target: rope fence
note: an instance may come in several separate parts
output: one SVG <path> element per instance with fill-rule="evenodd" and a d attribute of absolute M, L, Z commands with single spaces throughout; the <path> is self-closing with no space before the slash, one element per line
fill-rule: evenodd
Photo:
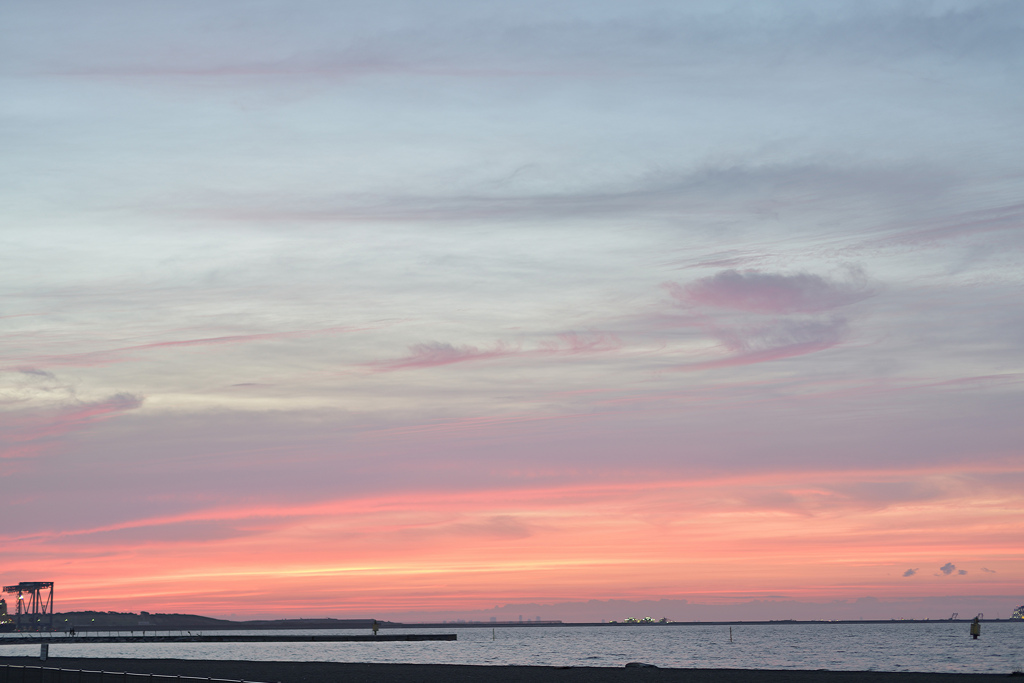
<path fill-rule="evenodd" d="M 50 667 L 0 664 L 0 683 L 172 683 L 253 683 L 253 682 L 213 678 L 122 672 L 97 671 L 76 669 L 65 669 Z"/>

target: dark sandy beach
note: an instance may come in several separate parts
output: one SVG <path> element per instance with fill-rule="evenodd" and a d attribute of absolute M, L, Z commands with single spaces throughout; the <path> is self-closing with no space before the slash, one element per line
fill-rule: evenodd
<path fill-rule="evenodd" d="M 1020 681 L 1024 679 L 1003 674 L 964 674 L 776 670 L 702 669 L 579 667 L 430 665 L 418 664 L 371 664 L 316 662 L 263 662 L 204 660 L 70 658 L 52 657 L 44 663 L 36 657 L 0 657 L 0 665 L 44 666 L 65 669 L 138 673 L 239 680 L 272 683 L 623 683 L 633 682 L 656 683 L 993 683 L 997 680 Z"/>

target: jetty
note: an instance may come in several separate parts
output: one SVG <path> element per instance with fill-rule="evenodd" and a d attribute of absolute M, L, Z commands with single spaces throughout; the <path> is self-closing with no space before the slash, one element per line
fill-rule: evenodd
<path fill-rule="evenodd" d="M 284 634 L 185 634 L 139 635 L 118 633 L 105 635 L 80 635 L 72 636 L 61 633 L 52 635 L 44 633 L 27 636 L 16 636 L 0 637 L 0 645 L 75 644 L 116 643 L 255 643 L 284 642 L 384 642 L 407 641 L 454 641 L 458 638 L 456 633 L 434 634 L 410 633 L 401 634 L 355 635 L 326 634 L 310 635 Z"/>

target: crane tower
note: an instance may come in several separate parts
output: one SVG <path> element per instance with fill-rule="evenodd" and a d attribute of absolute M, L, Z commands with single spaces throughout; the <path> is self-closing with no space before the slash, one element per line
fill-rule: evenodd
<path fill-rule="evenodd" d="M 3 593 L 16 594 L 15 626 L 17 630 L 34 630 L 43 629 L 45 619 L 45 626 L 48 630 L 52 630 L 53 624 L 53 582 L 22 582 L 16 585 L 3 587 Z M 43 593 L 45 589 L 49 589 L 45 597 Z"/>

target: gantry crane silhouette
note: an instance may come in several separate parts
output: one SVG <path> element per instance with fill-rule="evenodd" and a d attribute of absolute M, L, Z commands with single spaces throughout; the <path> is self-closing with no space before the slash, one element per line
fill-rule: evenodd
<path fill-rule="evenodd" d="M 3 592 L 7 594 L 16 594 L 15 629 L 20 630 L 40 630 L 44 628 L 51 631 L 53 627 L 53 582 L 22 582 L 16 585 L 3 587 Z M 45 597 L 43 591 L 49 589 Z"/>

